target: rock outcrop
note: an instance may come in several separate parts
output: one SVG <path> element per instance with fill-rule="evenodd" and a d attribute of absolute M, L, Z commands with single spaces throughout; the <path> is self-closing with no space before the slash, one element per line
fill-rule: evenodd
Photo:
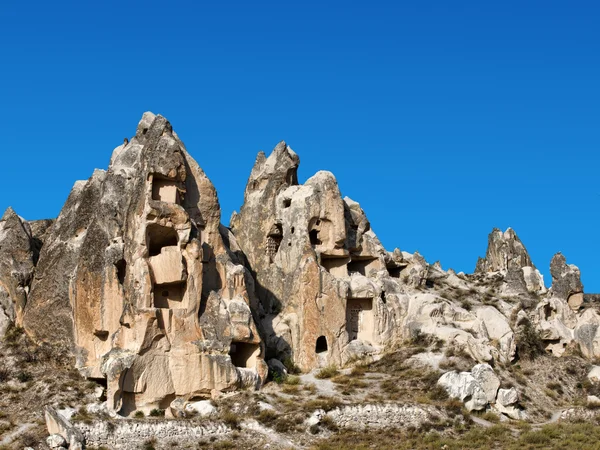
<path fill-rule="evenodd" d="M 386 253 L 373 232 L 360 206 L 349 199 L 342 199 L 335 177 L 330 172 L 319 172 L 300 186 L 297 181 L 298 156 L 282 141 L 268 158 L 260 152 L 247 184 L 244 203 L 239 214 L 234 214 L 231 221 L 231 229 L 256 278 L 257 292 L 260 302 L 259 312 L 269 354 L 283 360 L 291 357 L 297 365 L 305 369 L 327 364 L 341 364 L 357 354 L 363 355 L 376 352 L 390 335 L 393 324 L 384 299 L 382 278 L 390 278 L 385 265 Z"/>
<path fill-rule="evenodd" d="M 9 324 L 22 324 L 23 312 L 26 304 L 31 282 L 34 272 L 34 265 L 36 257 L 32 231 L 30 225 L 15 213 L 12 208 L 8 208 L 0 220 L 0 336 L 4 336 Z"/>
<path fill-rule="evenodd" d="M 565 256 L 560 253 L 556 253 L 552 259 L 550 265 L 550 270 L 552 278 L 552 286 L 550 292 L 552 296 L 567 300 L 570 308 L 576 311 L 581 307 L 584 301 L 583 286 L 581 282 L 579 269 L 574 265 L 567 265 Z"/>
<path fill-rule="evenodd" d="M 495 228 L 488 237 L 488 246 L 485 258 L 479 258 L 475 272 L 481 274 L 488 275 L 497 273 L 502 275 L 506 282 L 505 287 L 506 293 L 513 294 L 523 293 L 528 291 L 542 295 L 546 290 L 544 284 L 543 277 L 535 267 L 525 247 L 512 228 L 508 228 L 505 232 Z"/>
<path fill-rule="evenodd" d="M 590 358 L 600 357 L 600 314 L 585 299 L 578 269 L 558 253 L 551 262 L 552 286 L 548 292 L 525 247 L 512 229 L 491 231 L 485 259 L 480 259 L 472 276 L 443 269 L 441 263 L 429 264 L 421 254 L 384 249 L 359 203 L 342 196 L 334 174 L 321 170 L 300 185 L 298 177 L 299 156 L 283 141 L 267 156 L 259 152 L 248 181 L 241 211 L 232 215 L 229 229 L 223 225 L 216 190 L 164 117 L 145 113 L 133 138 L 114 149 L 108 170 L 96 170 L 89 180 L 76 182 L 57 220 L 26 222 L 9 209 L 0 222 L 0 335 L 13 322 L 35 340 L 64 347 L 75 356 L 77 369 L 89 379 L 105 382 L 108 414 L 130 415 L 137 410 L 163 409 L 170 418 L 191 414 L 212 415 L 215 409 L 203 400 L 236 389 L 261 387 L 269 369 L 281 379 L 294 364 L 304 371 L 332 364 L 340 367 L 354 360 L 377 360 L 385 349 L 407 341 L 450 349 L 479 363 L 469 372 L 447 372 L 439 381 L 451 395 L 465 401 L 468 409 L 482 409 L 490 405 L 512 418 L 524 417 L 518 405 L 518 391 L 503 390 L 489 363 L 509 364 L 524 352 L 518 341 L 525 335 L 558 357 L 572 347 Z"/>
<path fill-rule="evenodd" d="M 176 398 L 189 399 L 210 396 L 211 390 L 224 391 L 246 386 L 259 387 L 266 377 L 264 350 L 250 307 L 253 285 L 251 277 L 227 246 L 221 234 L 220 209 L 214 186 L 189 154 L 165 118 L 145 113 L 134 138 L 114 150 L 108 171 L 97 170 L 87 182 L 77 182 L 58 218 L 46 237 L 23 319 L 25 330 L 36 339 L 66 345 L 76 353 L 78 369 L 91 379 L 107 379 L 108 406 L 124 415 L 139 409 L 166 408 Z"/>

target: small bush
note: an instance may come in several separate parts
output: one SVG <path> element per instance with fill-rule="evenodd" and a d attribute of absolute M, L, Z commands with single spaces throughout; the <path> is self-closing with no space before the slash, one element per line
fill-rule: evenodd
<path fill-rule="evenodd" d="M 333 419 L 332 420 L 330 416 L 325 415 L 321 420 L 320 423 L 321 426 L 329 430 L 330 431 L 335 432 L 339 429 L 337 425 Z"/>
<path fill-rule="evenodd" d="M 134 415 L 135 418 L 144 418 L 145 416 L 144 412 L 140 410 L 139 410 L 135 412 Z"/>
<path fill-rule="evenodd" d="M 0 368 L 0 383 L 8 381 L 11 377 L 11 371 L 5 368 Z"/>
<path fill-rule="evenodd" d="M 300 377 L 292 375 L 289 375 L 285 378 L 284 383 L 287 385 L 295 386 L 300 384 Z"/>
<path fill-rule="evenodd" d="M 149 416 L 154 417 L 164 417 L 165 415 L 165 410 L 156 408 L 150 411 Z"/>
<path fill-rule="evenodd" d="M 316 378 L 321 379 L 329 379 L 339 374 L 338 370 L 335 366 L 331 365 L 330 365 L 319 370 L 315 375 Z"/>
<path fill-rule="evenodd" d="M 222 421 L 233 429 L 236 430 L 240 429 L 240 421 L 238 415 L 234 413 L 231 411 L 225 411 L 221 413 L 220 417 Z"/>
<path fill-rule="evenodd" d="M 440 401 L 445 400 L 449 398 L 449 396 L 447 392 L 443 387 L 439 385 L 435 385 L 434 387 L 429 390 L 428 394 L 427 394 L 430 399 L 436 401 Z"/>
<path fill-rule="evenodd" d="M 259 414 L 257 418 L 257 420 L 261 423 L 266 426 L 271 426 L 277 419 L 278 415 L 275 411 L 271 410 L 262 410 Z"/>
<path fill-rule="evenodd" d="M 18 373 L 16 377 L 20 382 L 25 383 L 32 380 L 32 376 L 31 374 L 27 372 L 22 371 Z"/>
<path fill-rule="evenodd" d="M 516 336 L 516 344 L 518 357 L 526 360 L 532 360 L 545 353 L 543 342 L 539 333 L 528 320 L 527 322 L 520 326 Z"/>
<path fill-rule="evenodd" d="M 291 374 L 300 374 L 301 372 L 300 368 L 298 367 L 290 357 L 287 357 L 283 362 L 283 363 L 286 368 L 288 373 Z"/>
<path fill-rule="evenodd" d="M 463 410 L 463 403 L 458 399 L 454 398 L 450 398 L 445 402 L 444 407 L 450 417 L 454 417 L 457 415 L 461 414 Z"/>

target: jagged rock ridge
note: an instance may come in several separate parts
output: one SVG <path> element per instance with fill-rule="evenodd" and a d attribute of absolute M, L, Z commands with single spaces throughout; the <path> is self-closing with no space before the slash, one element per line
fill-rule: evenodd
<path fill-rule="evenodd" d="M 331 364 L 340 366 L 357 359 L 376 360 L 389 345 L 424 334 L 442 340 L 450 347 L 461 349 L 479 363 L 510 362 L 518 358 L 518 335 L 529 324 L 541 333 L 546 350 L 560 357 L 568 348 L 578 348 L 588 357 L 600 356 L 599 314 L 585 300 L 578 270 L 558 254 L 551 263 L 552 288 L 547 290 L 524 245 L 512 229 L 491 231 L 485 260 L 480 258 L 473 276 L 443 270 L 440 263 L 430 264 L 418 253 L 389 252 L 382 246 L 358 202 L 342 197 L 333 173 L 321 171 L 299 185 L 297 174 L 300 158 L 282 141 L 269 156 L 259 152 L 246 187 L 243 206 L 231 219 L 230 228 L 223 227 L 216 189 L 187 151 L 165 118 L 145 113 L 132 140 L 114 149 L 108 171 L 96 170 L 89 180 L 77 182 L 56 221 L 27 222 L 8 209 L 0 223 L 0 333 L 13 321 L 35 339 L 64 346 L 75 354 L 77 368 L 90 379 L 106 380 L 108 409 L 124 415 L 157 407 L 176 415 L 190 402 L 229 390 L 260 387 L 267 376 L 266 360 L 274 368 L 289 360 L 304 370 Z"/>

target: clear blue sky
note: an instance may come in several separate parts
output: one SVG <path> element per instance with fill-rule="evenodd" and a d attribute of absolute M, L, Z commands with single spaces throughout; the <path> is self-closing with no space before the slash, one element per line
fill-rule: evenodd
<path fill-rule="evenodd" d="M 258 150 L 270 151 L 282 138 L 301 156 L 300 182 L 322 168 L 336 174 L 342 193 L 361 203 L 385 247 L 421 252 L 430 262 L 441 260 L 443 267 L 472 272 L 478 256 L 484 254 L 490 229 L 514 227 L 550 285 L 548 265 L 554 252 L 563 251 L 569 263 L 579 265 L 587 292 L 600 292 L 600 3 L 579 1 L 259 2 L 12 1 L 0 4 L 0 88 L 1 168 L 0 209 L 11 206 L 28 220 L 57 216 L 75 180 L 89 178 L 94 168 L 107 168 L 112 149 L 133 133 L 144 110 L 165 115 L 218 189 L 225 225 L 232 211 L 240 207 L 247 178 Z"/>

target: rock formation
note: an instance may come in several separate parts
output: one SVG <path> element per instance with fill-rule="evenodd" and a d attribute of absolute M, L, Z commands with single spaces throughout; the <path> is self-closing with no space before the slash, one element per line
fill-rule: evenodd
<path fill-rule="evenodd" d="M 319 172 L 300 186 L 297 181 L 298 156 L 282 141 L 267 159 L 262 151 L 258 156 L 246 187 L 244 203 L 239 214 L 234 214 L 231 221 L 231 229 L 247 259 L 250 269 L 256 275 L 257 292 L 260 302 L 259 313 L 270 355 L 282 359 L 291 358 L 303 369 L 329 364 L 342 364 L 353 356 L 372 354 L 390 337 L 394 321 L 385 303 L 383 279 L 390 279 L 385 262 L 386 253 L 373 232 L 360 206 L 348 198 L 342 199 L 335 177 L 330 172 Z"/>
<path fill-rule="evenodd" d="M 539 294 L 543 294 L 546 290 L 544 284 L 543 277 L 533 264 L 529 255 L 525 247 L 513 229 L 509 228 L 504 232 L 496 228 L 490 234 L 488 238 L 488 246 L 485 258 L 479 258 L 476 268 L 476 273 L 488 275 L 495 273 L 501 274 L 504 278 L 506 282 L 506 289 L 507 293 L 522 293 L 527 291 Z"/>
<path fill-rule="evenodd" d="M 115 149 L 107 172 L 97 170 L 87 182 L 77 182 L 57 220 L 49 232 L 41 253 L 37 270 L 22 322 L 27 332 L 37 340 L 65 344 L 76 353 L 78 369 L 91 379 L 107 379 L 108 407 L 125 415 L 136 409 L 166 408 L 176 399 L 189 400 L 209 396 L 212 390 L 224 391 L 246 386 L 260 386 L 266 377 L 263 346 L 250 310 L 253 285 L 250 275 L 230 251 L 221 235 L 220 208 L 214 187 L 195 161 L 191 158 L 165 118 L 146 113 L 139 124 L 136 135 L 130 142 Z"/>
<path fill-rule="evenodd" d="M 495 403 L 499 411 L 512 417 L 522 417 L 516 405 L 519 393 L 501 389 L 488 363 L 510 363 L 519 357 L 519 342 L 523 329 L 540 336 L 545 350 L 559 357 L 571 347 L 591 358 L 600 356 L 600 315 L 585 299 L 578 269 L 558 253 L 551 262 L 552 286 L 549 291 L 513 229 L 491 231 L 485 259 L 480 259 L 472 276 L 443 269 L 439 262 L 430 265 L 422 255 L 384 249 L 359 203 L 342 196 L 333 173 L 320 171 L 300 185 L 297 175 L 300 159 L 284 141 L 278 144 L 269 156 L 259 152 L 248 181 L 240 213 L 233 213 L 229 229 L 222 225 L 216 190 L 163 116 L 145 113 L 133 138 L 114 149 L 108 170 L 96 170 L 88 181 L 77 181 L 56 221 L 25 222 L 9 208 L 0 222 L 0 335 L 14 322 L 36 340 L 64 347 L 75 355 L 77 367 L 87 378 L 107 383 L 107 409 L 124 415 L 159 408 L 176 417 L 198 410 L 201 400 L 225 391 L 260 387 L 267 377 L 267 360 L 272 372 L 285 373 L 291 362 L 306 371 L 332 364 L 340 367 L 356 359 L 376 360 L 389 347 L 422 338 L 465 353 L 478 363 L 470 372 L 448 372 L 441 384 L 476 410 Z"/>
<path fill-rule="evenodd" d="M 4 335 L 10 323 L 22 323 L 23 311 L 26 303 L 30 285 L 34 270 L 34 250 L 32 230 L 29 224 L 18 216 L 12 209 L 8 208 L 0 221 L 0 336 Z"/>

